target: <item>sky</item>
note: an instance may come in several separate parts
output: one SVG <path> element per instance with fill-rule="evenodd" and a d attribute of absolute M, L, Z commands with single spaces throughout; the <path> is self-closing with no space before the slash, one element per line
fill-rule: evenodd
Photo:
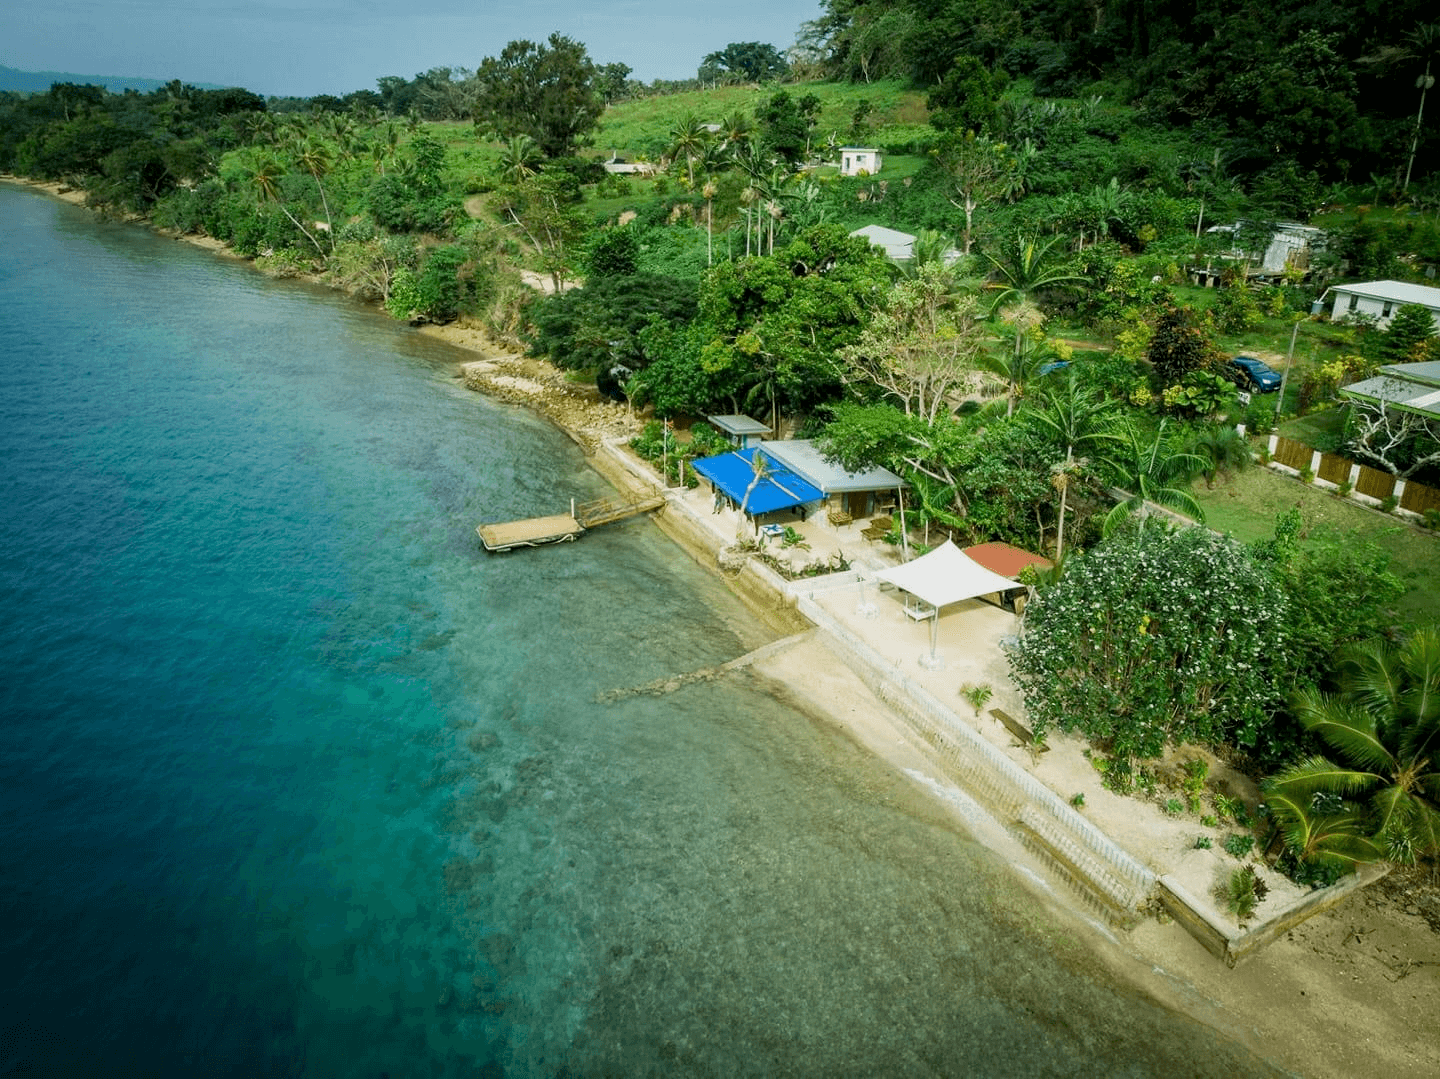
<path fill-rule="evenodd" d="M 703 56 L 733 42 L 762 41 L 783 51 L 792 45 L 801 24 L 820 15 L 820 0 L 727 0 L 712 4 L 665 0 L 276 0 L 9 0 L 0 37 L 0 65 L 22 70 L 133 77 L 241 86 L 263 95 L 308 96 L 373 88 L 382 74 L 408 77 L 437 66 L 474 68 L 487 56 L 497 55 L 508 41 L 523 38 L 542 42 L 554 30 L 585 43 L 596 63 L 624 62 L 633 69 L 632 78 L 644 80 L 693 78 Z"/>

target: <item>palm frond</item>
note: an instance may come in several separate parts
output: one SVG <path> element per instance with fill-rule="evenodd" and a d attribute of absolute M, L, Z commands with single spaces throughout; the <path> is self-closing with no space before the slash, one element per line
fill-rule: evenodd
<path fill-rule="evenodd" d="M 1281 792 L 1268 792 L 1267 800 L 1288 849 L 1302 862 L 1331 861 L 1343 868 L 1353 868 L 1354 864 L 1374 861 L 1384 856 L 1381 847 L 1366 836 L 1366 822 L 1363 814 L 1353 811 L 1331 814 L 1314 813 L 1309 807 L 1309 798 L 1298 799 Z"/>
<path fill-rule="evenodd" d="M 1274 792 L 1293 798 L 1302 799 L 1307 803 L 1317 793 L 1337 794 L 1348 797 L 1364 794 L 1385 778 L 1373 773 L 1344 768 L 1320 756 L 1312 756 L 1288 767 L 1266 781 L 1265 788 L 1267 795 Z"/>
<path fill-rule="evenodd" d="M 1440 630 L 1432 625 L 1413 632 L 1400 654 L 1400 662 L 1411 683 L 1398 697 L 1403 711 L 1420 723 L 1428 725 L 1440 719 Z"/>
<path fill-rule="evenodd" d="M 1395 757 L 1380 739 L 1374 713 L 1340 698 L 1310 689 L 1297 693 L 1292 702 L 1296 717 L 1302 726 L 1322 739 L 1326 744 L 1356 765 L 1374 771 L 1394 771 Z"/>
<path fill-rule="evenodd" d="M 1393 713 L 1403 688 L 1403 668 L 1394 659 L 1393 650 L 1381 641 L 1372 640 L 1348 645 L 1340 650 L 1337 657 L 1344 694 L 1368 710 L 1387 715 Z"/>

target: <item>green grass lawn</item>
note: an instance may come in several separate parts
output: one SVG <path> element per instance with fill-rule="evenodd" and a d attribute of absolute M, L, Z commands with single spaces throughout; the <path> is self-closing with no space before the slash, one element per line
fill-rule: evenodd
<path fill-rule="evenodd" d="M 624 155 L 644 154 L 657 158 L 671 142 L 670 134 L 686 116 L 693 115 L 703 123 L 718 123 L 737 110 L 753 116 L 757 108 L 782 89 L 796 100 L 812 93 L 822 103 L 814 131 L 814 142 L 821 146 L 832 132 L 840 143 L 847 143 L 854 110 L 862 99 L 870 102 L 873 109 L 867 120 L 875 134 L 870 143 L 878 139 L 890 145 L 935 133 L 926 123 L 925 95 L 896 80 L 860 85 L 833 83 L 809 83 L 789 85 L 742 85 L 659 96 L 618 103 L 605 111 L 594 137 L 594 147 L 607 157 L 612 149 Z"/>
<path fill-rule="evenodd" d="M 1329 409 L 1296 417 L 1281 424 L 1278 433 L 1286 437 L 1323 450 L 1337 443 L 1342 431 L 1344 414 L 1341 409 Z"/>
<path fill-rule="evenodd" d="M 1398 605 L 1401 618 L 1430 624 L 1440 619 L 1440 535 L 1418 529 L 1391 517 L 1261 467 L 1253 467 L 1208 489 L 1200 482 L 1193 491 L 1205 512 L 1207 525 L 1247 543 L 1272 535 L 1276 515 L 1292 507 L 1300 509 L 1307 533 L 1327 530 L 1373 543 L 1392 557 L 1391 568 L 1410 588 Z"/>

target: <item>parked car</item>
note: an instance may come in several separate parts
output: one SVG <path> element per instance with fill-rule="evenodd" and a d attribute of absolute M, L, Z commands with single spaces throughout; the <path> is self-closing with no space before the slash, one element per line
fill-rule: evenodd
<path fill-rule="evenodd" d="M 1242 388 L 1253 392 L 1266 393 L 1278 391 L 1282 383 L 1282 376 L 1262 361 L 1256 358 L 1245 356 L 1237 356 L 1230 361 L 1236 383 Z"/>

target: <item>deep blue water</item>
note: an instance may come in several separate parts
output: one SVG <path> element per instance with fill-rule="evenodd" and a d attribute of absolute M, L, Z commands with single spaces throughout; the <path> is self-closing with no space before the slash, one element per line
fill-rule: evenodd
<path fill-rule="evenodd" d="M 0 718 L 0 972 L 0 1076 L 1264 1075 L 1265 1067 L 1206 1028 L 1156 1006 L 1097 971 L 1071 923 L 1043 910 L 999 863 L 893 773 L 747 675 L 605 706 L 596 693 L 731 659 L 764 639 L 730 596 L 642 520 L 608 528 L 567 546 L 491 558 L 477 547 L 476 522 L 545 513 L 604 490 L 570 442 L 538 420 L 456 388 L 454 352 L 332 294 L 265 279 L 247 267 L 0 185 Z"/>

